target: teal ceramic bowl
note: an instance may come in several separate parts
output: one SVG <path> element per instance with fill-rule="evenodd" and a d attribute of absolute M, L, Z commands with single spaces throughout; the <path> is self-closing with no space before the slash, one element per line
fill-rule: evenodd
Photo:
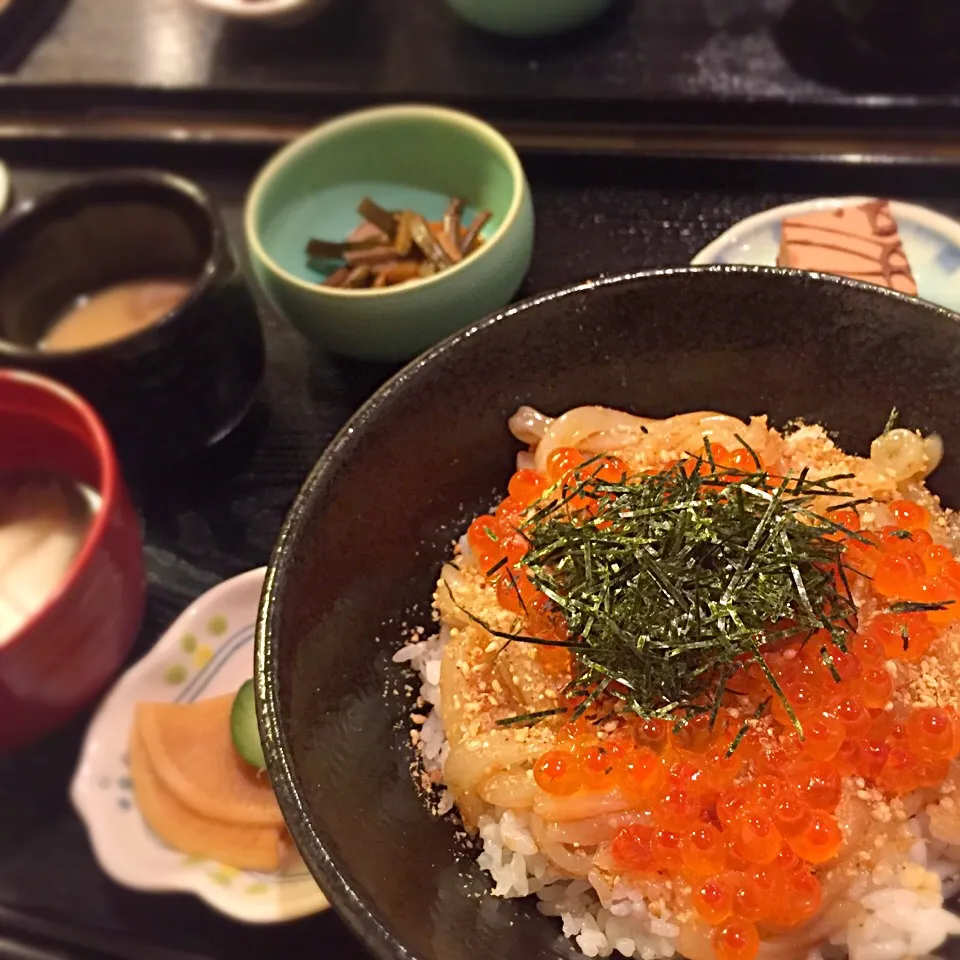
<path fill-rule="evenodd" d="M 359 111 L 323 124 L 279 152 L 259 174 L 246 200 L 245 231 L 255 276 L 274 307 L 313 342 L 332 352 L 364 360 L 406 360 L 453 332 L 506 305 L 517 291 L 528 269 L 533 245 L 534 221 L 529 188 L 516 152 L 497 131 L 470 115 L 432 106 L 402 105 Z M 341 241 L 361 221 L 355 209 L 365 195 L 387 209 L 414 209 L 430 219 L 439 219 L 451 195 L 467 202 L 466 221 L 474 208 L 492 211 L 481 249 L 437 275 L 390 288 L 351 290 L 320 286 L 326 274 L 308 261 L 304 247 L 311 237 Z"/>
<path fill-rule="evenodd" d="M 445 0 L 451 9 L 472 25 L 489 32 L 512 37 L 526 37 L 545 36 L 560 33 L 579 26 L 599 15 L 611 5 L 615 0 Z"/>

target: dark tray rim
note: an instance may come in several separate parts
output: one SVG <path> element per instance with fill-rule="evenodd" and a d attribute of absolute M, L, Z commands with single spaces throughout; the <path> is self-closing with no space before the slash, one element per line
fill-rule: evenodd
<path fill-rule="evenodd" d="M 812 158 L 852 161 L 859 157 L 939 163 L 960 163 L 960 95 L 934 98 L 838 95 L 833 102 L 775 98 L 655 99 L 629 96 L 560 98 L 396 95 L 325 90 L 298 84 L 254 89 L 242 86 L 178 87 L 165 88 L 104 83 L 37 83 L 14 76 L 0 77 L 0 141 L 29 138 L 64 140 L 106 139 L 133 140 L 193 139 L 205 143 L 252 143 L 276 145 L 330 117 L 362 107 L 401 102 L 429 102 L 474 113 L 503 130 L 524 148 L 556 153 L 579 152 L 633 155 L 670 155 Z"/>
<path fill-rule="evenodd" d="M 960 167 L 960 140 L 948 125 L 929 129 L 907 125 L 851 127 L 812 114 L 804 124 L 753 124 L 740 117 L 734 122 L 709 122 L 691 115 L 691 121 L 600 121 L 554 120 L 546 114 L 535 120 L 517 116 L 515 106 L 500 112 L 495 104 L 480 105 L 440 100 L 430 102 L 473 112 L 497 127 L 520 152 L 575 157 L 621 157 L 763 162 L 817 163 L 850 166 Z M 42 98 L 42 106 L 32 111 L 30 96 L 19 100 L 15 110 L 5 102 L 13 89 L 0 80 L 0 151 L 19 152 L 25 147 L 40 155 L 67 145 L 132 147 L 154 145 L 202 151 L 230 148 L 273 151 L 328 119 L 348 111 L 395 100 L 367 98 L 332 98 L 329 107 L 303 114 L 292 111 L 224 113 L 209 109 L 203 100 L 177 110 L 162 109 L 151 96 L 149 107 L 139 108 L 84 107 L 73 98 L 77 88 L 64 89 L 64 97 Z M 960 133 L 960 109 L 952 119 Z M 663 103 L 652 105 L 653 113 L 660 114 Z M 411 98 L 403 102 L 428 102 Z"/>

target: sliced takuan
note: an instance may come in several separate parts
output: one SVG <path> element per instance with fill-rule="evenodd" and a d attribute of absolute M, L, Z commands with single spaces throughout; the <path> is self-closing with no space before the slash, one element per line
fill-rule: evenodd
<path fill-rule="evenodd" d="M 137 706 L 135 724 L 152 767 L 167 789 L 183 804 L 201 815 L 223 823 L 247 826 L 282 826 L 283 820 L 267 776 L 253 769 L 237 753 L 230 734 L 230 714 L 234 696 L 228 694 L 187 704 L 165 703 L 144 703 Z"/>
<path fill-rule="evenodd" d="M 280 826 L 255 826 L 231 824 L 205 817 L 183 803 L 166 785 L 153 766 L 140 731 L 134 726 L 130 742 L 130 768 L 137 804 L 145 821 L 158 837 L 170 846 L 188 855 L 210 859 L 240 869 L 275 872 L 280 866 L 282 847 L 285 831 Z"/>

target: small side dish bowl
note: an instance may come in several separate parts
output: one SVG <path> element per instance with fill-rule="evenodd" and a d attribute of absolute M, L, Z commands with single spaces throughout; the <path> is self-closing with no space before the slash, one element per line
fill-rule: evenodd
<path fill-rule="evenodd" d="M 614 0 L 529 0 L 446 0 L 449 7 L 462 18 L 472 25 L 488 32 L 511 37 L 528 38 L 558 34 L 578 27 L 600 15 L 611 6 Z"/>
<path fill-rule="evenodd" d="M 209 198 L 196 186 L 174 175 L 157 171 L 130 171 L 104 174 L 74 183 L 22 204 L 0 223 L 0 366 L 33 370 L 66 383 L 88 399 L 108 425 L 121 457 L 148 461 L 192 456 L 220 439 L 241 420 L 253 402 L 264 368 L 264 343 L 256 309 L 228 243 L 225 229 Z M 118 284 L 177 278 L 186 294 L 155 321 L 121 337 L 94 345 L 51 350 L 40 344 L 61 318 Z"/>
<path fill-rule="evenodd" d="M 99 497 L 82 545 L 62 581 L 53 590 L 45 605 L 5 642 L 0 642 L 0 754 L 22 747 L 66 722 L 99 693 L 127 656 L 139 628 L 144 600 L 145 580 L 139 520 L 131 504 L 110 440 L 99 418 L 81 398 L 54 382 L 27 373 L 0 370 L 0 471 L 50 471 L 82 485 Z"/>
<path fill-rule="evenodd" d="M 277 27 L 290 27 L 303 23 L 319 13 L 329 5 L 330 0 L 193 0 L 197 5 L 228 17 L 261 23 L 266 26 Z"/>
<path fill-rule="evenodd" d="M 308 338 L 329 351 L 362 359 L 395 360 L 409 358 L 454 331 L 505 305 L 517 291 L 530 263 L 534 229 L 532 203 L 526 179 L 515 151 L 497 131 L 470 115 L 434 106 L 402 105 L 360 111 L 326 123 L 289 145 L 270 161 L 257 178 L 246 202 L 245 231 L 256 277 L 277 309 Z M 428 218 L 439 219 L 449 198 L 458 196 L 474 208 L 492 212 L 480 249 L 436 275 L 393 287 L 356 290 L 320 286 L 326 275 L 309 264 L 304 248 L 311 237 L 341 241 L 361 221 L 356 207 L 366 195 L 387 209 L 413 208 Z"/>
<path fill-rule="evenodd" d="M 419 687 L 392 657 L 416 629 L 435 633 L 429 604 L 452 543 L 515 471 L 518 446 L 505 425 L 519 404 L 527 402 L 551 417 L 582 404 L 601 404 L 652 417 L 712 408 L 740 417 L 764 413 L 780 428 L 796 418 L 827 425 L 843 448 L 863 455 L 896 405 L 905 424 L 942 435 L 946 454 L 930 485 L 949 507 L 960 505 L 960 422 L 956 414 L 955 386 L 960 375 L 960 317 L 926 302 L 849 280 L 785 270 L 724 266 L 655 271 L 591 282 L 526 301 L 446 340 L 387 382 L 343 429 L 316 464 L 286 520 L 268 570 L 258 627 L 257 676 L 262 741 L 275 790 L 298 848 L 335 907 L 378 960 L 536 960 L 581 956 L 561 935 L 560 920 L 540 914 L 531 900 L 498 898 L 473 856 L 465 856 L 454 818 L 433 816 L 415 783 L 409 717 Z"/>
<path fill-rule="evenodd" d="M 208 860 L 186 856 L 166 846 L 147 826 L 137 807 L 130 774 L 128 746 L 138 702 L 189 703 L 237 690 L 252 674 L 254 628 L 265 570 L 261 568 L 242 573 L 212 588 L 188 606 L 141 661 L 124 674 L 101 704 L 87 732 L 70 790 L 71 802 L 86 826 L 96 858 L 104 871 L 119 884 L 145 892 L 190 892 L 224 915 L 249 923 L 272 923 L 290 920 L 326 909 L 329 904 L 302 863 L 283 874 L 242 871 Z"/>

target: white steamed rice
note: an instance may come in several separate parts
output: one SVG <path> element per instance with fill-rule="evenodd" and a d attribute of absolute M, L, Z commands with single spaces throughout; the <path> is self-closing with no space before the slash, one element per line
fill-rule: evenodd
<path fill-rule="evenodd" d="M 849 955 L 850 960 L 900 960 L 928 956 L 951 935 L 960 934 L 960 918 L 944 907 L 944 897 L 954 893 L 960 868 L 960 847 L 938 840 L 931 831 L 929 818 L 921 812 L 909 822 L 917 838 L 909 853 L 909 859 L 899 870 L 879 869 L 859 879 L 849 896 L 859 907 L 838 917 L 827 901 L 813 924 L 823 932 L 820 944 L 804 944 L 789 936 L 762 944 L 758 960 L 778 960 L 802 956 L 809 960 Z M 556 872 L 539 849 L 522 812 L 492 808 L 478 823 L 482 849 L 477 862 L 493 878 L 493 895 L 504 897 L 537 896 L 540 913 L 560 918 L 564 935 L 573 939 L 586 957 L 608 957 L 615 952 L 639 960 L 656 960 L 677 954 L 680 929 L 664 902 L 649 903 L 639 892 L 621 884 L 610 890 L 597 875 L 592 880 L 571 879 Z M 449 634 L 443 627 L 437 635 L 404 646 L 392 657 L 396 663 L 407 663 L 420 674 L 424 719 L 417 740 L 424 772 L 435 783 L 442 783 L 443 765 L 449 751 L 440 710 L 439 682 L 442 651 Z M 454 807 L 451 795 L 443 790 L 437 810 L 442 815 Z"/>

